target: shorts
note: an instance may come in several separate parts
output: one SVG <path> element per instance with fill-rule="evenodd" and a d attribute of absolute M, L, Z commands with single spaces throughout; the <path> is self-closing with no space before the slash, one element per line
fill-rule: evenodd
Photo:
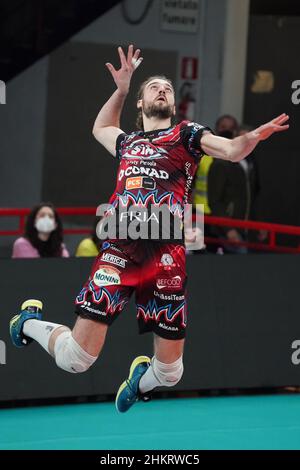
<path fill-rule="evenodd" d="M 110 325 L 118 318 L 134 291 L 136 299 L 136 314 L 140 334 L 152 332 L 165 339 L 175 340 L 184 338 L 187 323 L 186 286 L 187 279 L 185 265 L 185 247 L 178 244 L 169 244 L 144 240 L 133 241 L 125 240 L 118 240 L 113 242 L 105 241 L 93 265 L 90 276 L 75 301 L 76 308 L 75 312 L 82 317 L 98 321 Z"/>

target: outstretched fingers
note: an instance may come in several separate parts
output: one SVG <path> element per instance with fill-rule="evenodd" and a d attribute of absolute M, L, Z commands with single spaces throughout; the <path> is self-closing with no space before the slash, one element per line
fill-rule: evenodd
<path fill-rule="evenodd" d="M 288 121 L 289 120 L 289 116 L 288 115 L 284 113 L 273 120 L 271 121 L 272 123 L 277 125 L 281 125 Z"/>
<path fill-rule="evenodd" d="M 133 58 L 136 60 L 138 60 L 139 55 L 141 51 L 139 50 L 141 49 L 136 49 L 136 51 L 134 53 Z"/>
<path fill-rule="evenodd" d="M 141 63 L 143 59 L 142 57 L 139 57 L 141 51 L 139 50 L 141 49 L 136 49 L 136 50 L 133 55 L 130 62 L 134 69 L 138 69 L 137 68 Z"/>
<path fill-rule="evenodd" d="M 143 60 L 143 59 L 141 56 L 140 58 L 136 60 L 133 57 L 132 62 L 132 64 L 134 68 L 134 69 L 138 69 L 137 68 L 141 63 Z"/>
<path fill-rule="evenodd" d="M 275 130 L 274 128 L 275 132 L 281 132 L 289 129 L 290 126 L 288 125 L 283 125 L 279 126 L 276 126 Z"/>
<path fill-rule="evenodd" d="M 118 46 L 118 51 L 121 63 L 121 68 L 125 68 L 132 67 L 135 69 L 140 65 L 143 59 L 143 58 L 139 57 L 140 53 L 140 49 L 136 49 L 134 52 L 134 47 L 131 43 L 131 45 L 129 45 L 127 53 L 127 58 L 122 48 Z"/>
<path fill-rule="evenodd" d="M 114 67 L 111 63 L 107 63 L 105 64 L 107 68 L 110 72 L 112 74 L 116 73 L 116 69 Z"/>
<path fill-rule="evenodd" d="M 118 47 L 118 51 L 121 63 L 122 68 L 123 67 L 127 67 L 127 62 L 126 57 L 122 48 L 120 47 Z"/>
<path fill-rule="evenodd" d="M 129 45 L 128 49 L 127 58 L 127 63 L 130 64 L 132 63 L 133 53 L 133 45 Z"/>

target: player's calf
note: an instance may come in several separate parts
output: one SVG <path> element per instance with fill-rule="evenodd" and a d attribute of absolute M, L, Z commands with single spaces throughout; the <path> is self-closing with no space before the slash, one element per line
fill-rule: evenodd
<path fill-rule="evenodd" d="M 160 386 L 170 387 L 174 386 L 181 380 L 183 373 L 184 368 L 183 365 L 183 359 L 181 355 L 176 361 L 170 364 L 166 364 L 161 362 L 155 357 L 153 358 L 151 366 L 153 370 L 154 375 L 158 381 Z"/>

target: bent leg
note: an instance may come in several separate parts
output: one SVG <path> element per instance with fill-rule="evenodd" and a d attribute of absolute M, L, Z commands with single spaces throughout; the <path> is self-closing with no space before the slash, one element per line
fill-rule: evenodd
<path fill-rule="evenodd" d="M 96 258 L 90 275 L 75 301 L 75 311 L 78 316 L 76 323 L 72 331 L 63 329 L 54 331 L 49 344 L 50 353 L 54 355 L 57 365 L 63 369 L 71 372 L 84 372 L 93 364 L 101 352 L 104 344 L 108 327 L 119 317 L 133 290 L 132 284 L 133 280 L 130 273 L 134 266 L 123 251 L 116 246 L 108 243 L 106 248 L 102 247 L 100 255 Z M 120 263 L 119 270 L 112 266 L 116 261 Z M 107 263 L 102 257 L 106 255 Z M 116 256 L 116 249 L 119 254 Z"/>
<path fill-rule="evenodd" d="M 150 391 L 159 386 L 171 387 L 176 385 L 182 377 L 183 373 L 183 359 L 184 339 L 176 340 L 168 340 L 155 335 L 154 336 L 154 357 L 152 358 L 151 365 L 141 379 L 139 386 L 141 393 L 145 393 Z"/>
<path fill-rule="evenodd" d="M 92 356 L 98 357 L 101 351 L 104 344 L 108 327 L 106 324 L 78 316 L 76 322 L 72 331 L 72 337 L 78 344 L 82 349 Z M 50 354 L 54 356 L 55 343 L 59 335 L 67 331 L 71 332 L 70 329 L 64 326 L 52 332 L 49 342 L 49 350 Z"/>
<path fill-rule="evenodd" d="M 175 361 L 179 359 L 183 355 L 184 345 L 185 339 L 174 340 L 170 340 L 162 338 L 154 334 L 154 352 L 155 356 L 160 362 L 170 364 Z"/>
<path fill-rule="evenodd" d="M 61 328 L 56 332 L 53 333 L 49 343 L 49 350 L 51 347 L 57 365 L 64 370 L 71 373 L 81 373 L 87 371 L 97 359 L 101 351 L 104 344 L 108 326 L 102 323 L 79 317 L 78 318 L 72 332 Z"/>
<path fill-rule="evenodd" d="M 29 337 L 37 341 L 55 360 L 57 365 L 64 370 L 73 373 L 79 373 L 87 371 L 96 360 L 100 353 L 104 344 L 108 326 L 102 323 L 83 318 L 79 316 L 72 331 L 66 326 L 38 320 L 29 320 L 24 323 L 24 333 Z"/>

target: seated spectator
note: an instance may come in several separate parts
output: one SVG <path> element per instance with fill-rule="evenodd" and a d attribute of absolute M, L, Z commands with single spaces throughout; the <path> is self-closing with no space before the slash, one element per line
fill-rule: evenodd
<path fill-rule="evenodd" d="M 79 244 L 76 250 L 75 256 L 78 257 L 94 257 L 98 255 L 99 253 L 99 245 L 103 242 L 97 237 L 96 228 L 97 230 L 97 225 L 100 219 L 97 217 L 94 222 L 94 225 L 93 230 L 90 235 L 90 237 L 83 239 Z"/>
<path fill-rule="evenodd" d="M 33 208 L 28 217 L 26 223 L 24 236 L 20 237 L 14 242 L 13 249 L 12 258 L 27 258 L 50 257 L 69 257 L 69 253 L 64 244 L 63 243 L 63 232 L 62 223 L 60 218 L 54 207 L 51 203 L 41 203 Z"/>

